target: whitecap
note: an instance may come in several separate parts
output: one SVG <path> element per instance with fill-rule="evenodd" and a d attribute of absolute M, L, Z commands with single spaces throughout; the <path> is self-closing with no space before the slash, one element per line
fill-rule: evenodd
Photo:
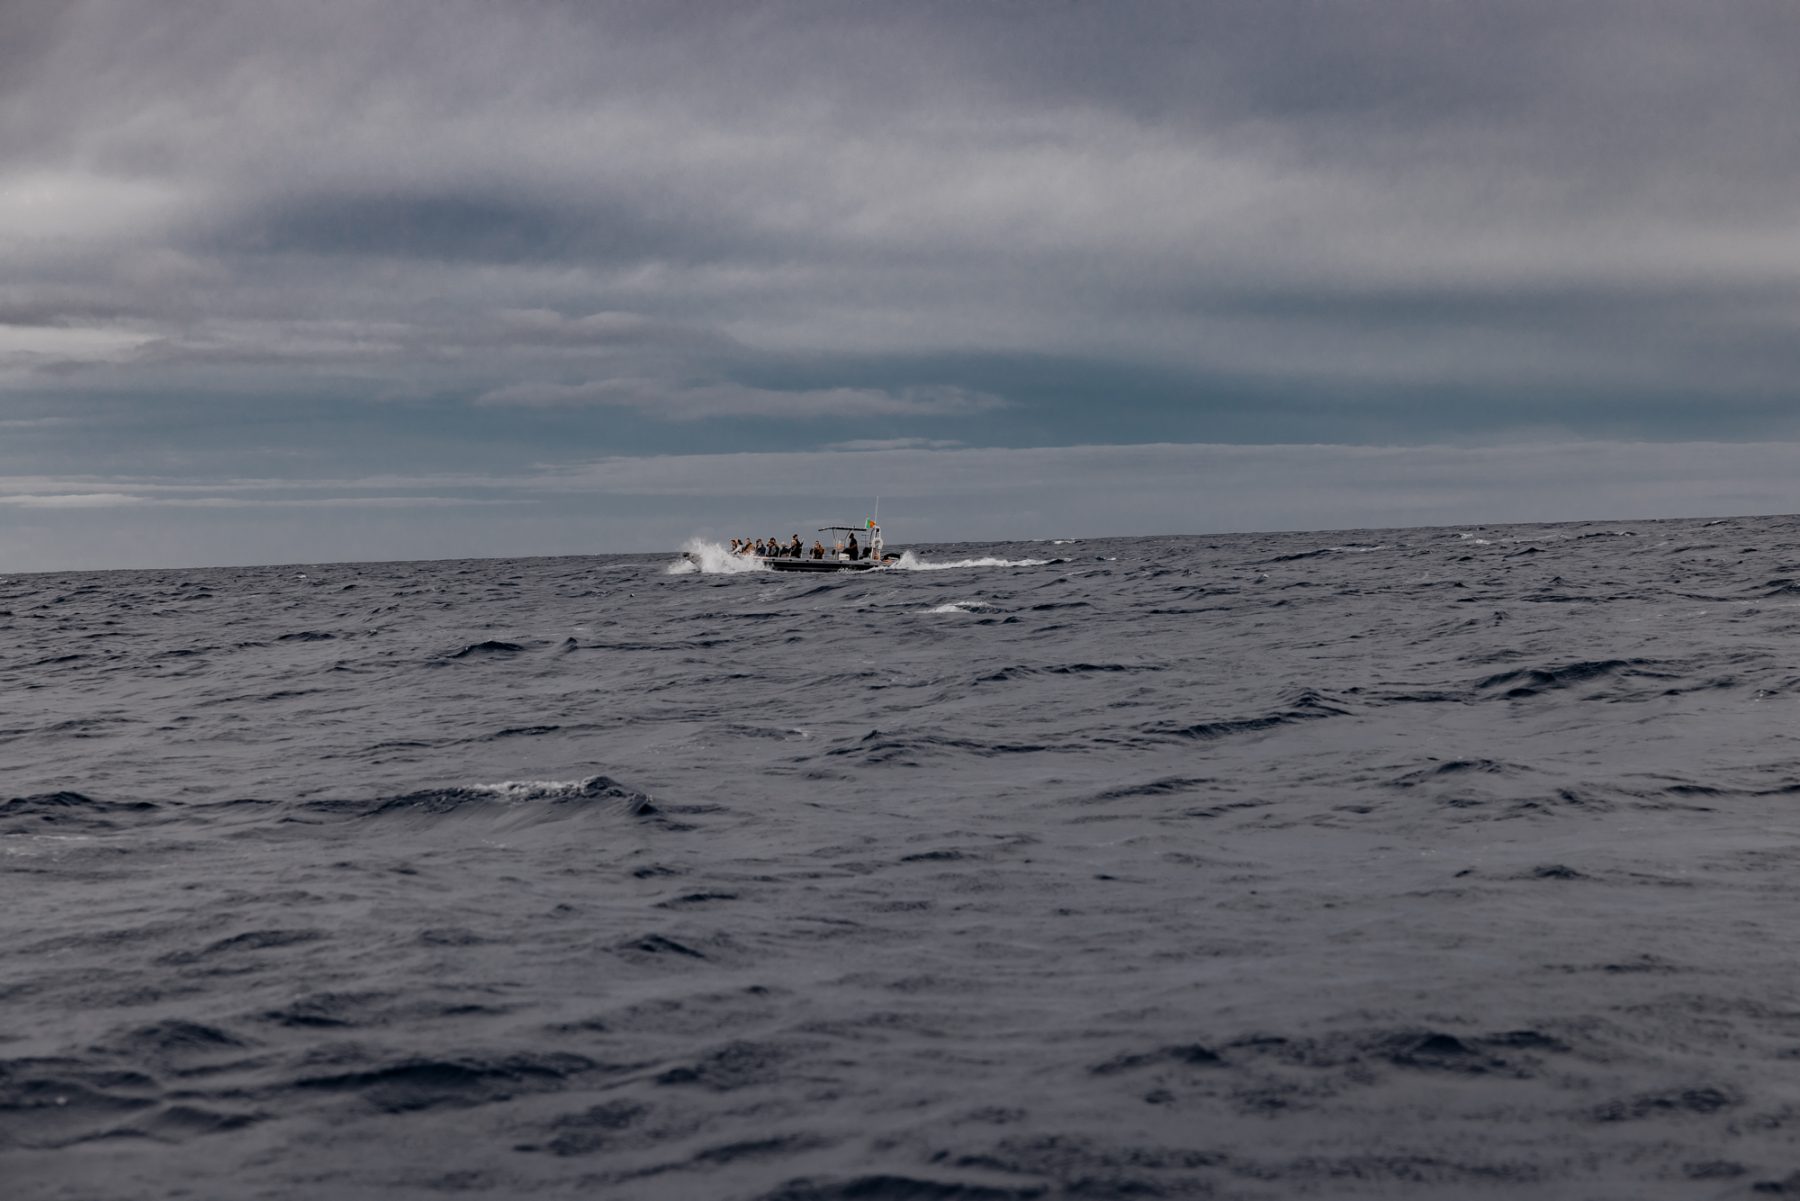
<path fill-rule="evenodd" d="M 992 611 L 995 607 L 979 599 L 946 603 L 923 611 L 926 614 L 959 614 L 988 611 Z"/>
<path fill-rule="evenodd" d="M 536 781 L 504 781 L 497 783 L 479 783 L 462 786 L 465 792 L 492 796 L 510 802 L 522 802 L 578 796 L 589 790 L 595 781 L 591 778 L 571 781 L 542 780 Z"/>

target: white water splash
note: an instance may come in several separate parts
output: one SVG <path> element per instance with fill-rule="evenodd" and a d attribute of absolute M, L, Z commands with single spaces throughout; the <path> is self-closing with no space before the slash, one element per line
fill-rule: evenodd
<path fill-rule="evenodd" d="M 995 607 L 984 601 L 978 600 L 966 600 L 947 603 L 922 611 L 926 614 L 963 614 L 996 611 Z"/>
<path fill-rule="evenodd" d="M 464 787 L 465 792 L 490 795 L 507 802 L 516 803 L 581 795 L 588 787 L 592 780 L 584 779 L 571 781 L 507 781 L 491 784 L 472 784 Z"/>
<path fill-rule="evenodd" d="M 1012 560 L 990 557 L 941 562 L 919 560 L 912 551 L 906 551 L 893 566 L 894 570 L 927 571 L 974 568 L 1025 567 L 1043 566 L 1055 561 L 1046 559 L 1026 559 Z"/>
<path fill-rule="evenodd" d="M 752 558 L 734 555 L 722 544 L 695 538 L 683 545 L 684 557 L 670 564 L 666 570 L 668 574 L 686 574 L 698 572 L 705 574 L 735 574 L 768 570 L 762 563 Z"/>

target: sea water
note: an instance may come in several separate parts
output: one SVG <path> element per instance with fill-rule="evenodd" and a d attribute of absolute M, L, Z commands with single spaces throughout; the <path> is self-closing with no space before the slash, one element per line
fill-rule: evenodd
<path fill-rule="evenodd" d="M 1800 1191 L 1800 955 L 1800 537 L 1791 518 L 914 546 L 899 569 L 840 576 L 775 573 L 700 554 L 50 574 L 0 578 L 0 1111 L 0 1195 L 17 1199 L 534 1197 L 824 1199 L 1107 1197 L 1729 1197 Z"/>

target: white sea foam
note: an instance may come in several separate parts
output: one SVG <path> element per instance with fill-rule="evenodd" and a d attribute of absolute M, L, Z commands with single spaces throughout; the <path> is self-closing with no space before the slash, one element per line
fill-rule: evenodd
<path fill-rule="evenodd" d="M 763 564 L 753 559 L 734 555 L 722 544 L 695 538 L 683 545 L 684 557 L 670 564 L 667 569 L 668 574 L 686 574 L 698 572 L 705 574 L 734 574 L 769 570 Z"/>
<path fill-rule="evenodd" d="M 993 611 L 995 607 L 984 601 L 978 600 L 968 600 L 947 603 L 922 611 L 927 614 L 960 614 Z"/>
<path fill-rule="evenodd" d="M 580 795 L 589 786 L 590 780 L 569 781 L 507 781 L 491 784 L 475 784 L 466 786 L 466 792 L 492 795 L 507 802 L 520 802 Z"/>
<path fill-rule="evenodd" d="M 60 858 L 77 845 L 96 841 L 92 835 L 10 834 L 0 839 L 0 854 L 18 857 L 41 857 Z"/>
<path fill-rule="evenodd" d="M 941 562 L 919 560 L 912 551 L 906 551 L 894 566 L 896 570 L 926 571 L 975 568 L 1030 567 L 1047 565 L 1053 561 L 1045 559 L 1027 559 L 1011 560 L 995 557 L 989 557 Z"/>

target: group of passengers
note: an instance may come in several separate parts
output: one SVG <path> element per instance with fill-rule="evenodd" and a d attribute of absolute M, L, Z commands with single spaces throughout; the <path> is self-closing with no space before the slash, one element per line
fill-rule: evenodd
<path fill-rule="evenodd" d="M 767 539 L 731 539 L 730 552 L 736 555 L 767 557 L 804 558 L 808 553 L 796 532 L 787 544 L 782 544 L 773 536 Z M 810 558 L 824 559 L 826 551 L 822 543 L 816 540 L 810 551 Z"/>

